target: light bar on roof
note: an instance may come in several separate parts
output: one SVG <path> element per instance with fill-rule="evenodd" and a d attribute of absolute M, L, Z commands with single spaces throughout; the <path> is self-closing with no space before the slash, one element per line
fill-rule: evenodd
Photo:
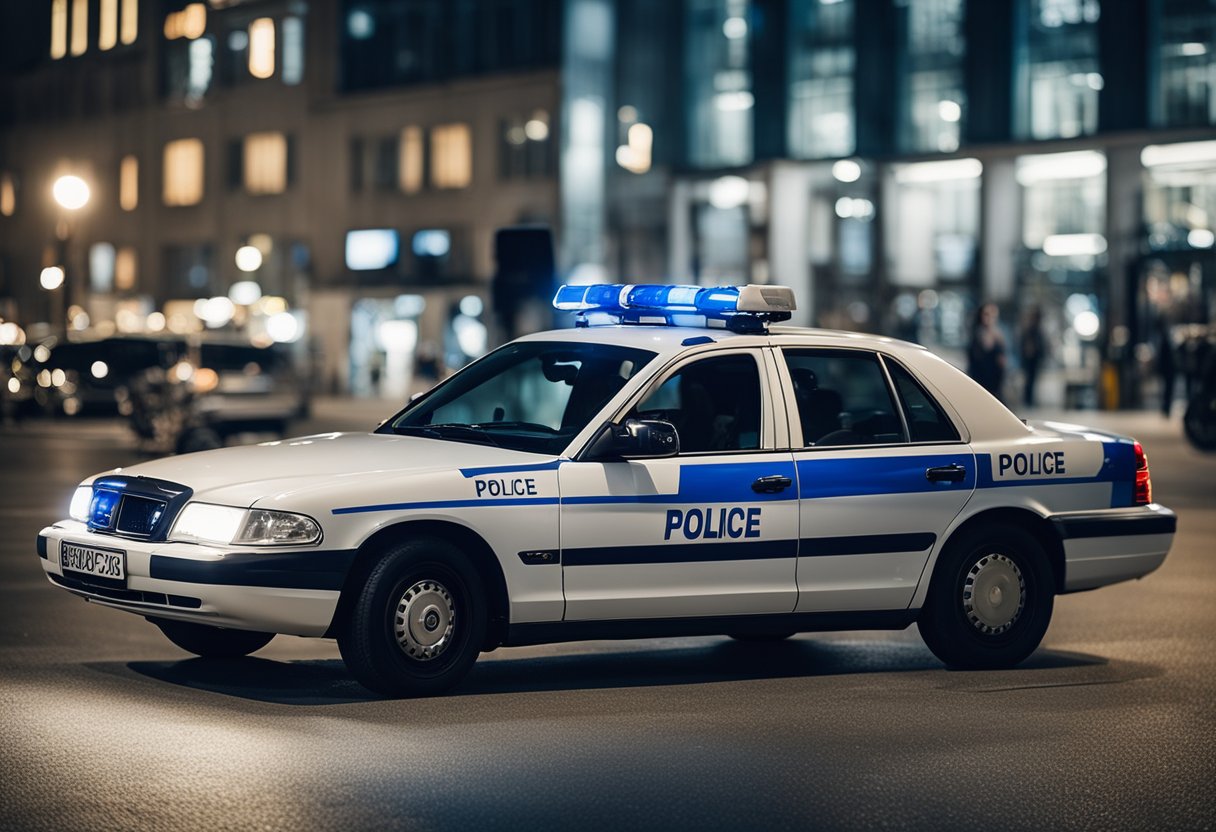
<path fill-rule="evenodd" d="M 761 330 L 768 321 L 787 320 L 796 307 L 793 292 L 788 287 L 751 285 L 742 286 L 706 287 L 684 285 L 601 284 L 597 285 L 562 285 L 553 300 L 555 309 L 579 313 L 578 325 L 585 326 L 606 318 L 612 323 L 700 326 L 748 331 Z"/>

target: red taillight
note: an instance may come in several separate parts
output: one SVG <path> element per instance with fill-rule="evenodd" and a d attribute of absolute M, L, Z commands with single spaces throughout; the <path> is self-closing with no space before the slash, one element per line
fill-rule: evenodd
<path fill-rule="evenodd" d="M 1151 478 L 1147 456 L 1140 442 L 1134 442 L 1134 448 L 1136 463 L 1134 502 L 1138 505 L 1146 505 L 1152 503 L 1152 491 Z"/>

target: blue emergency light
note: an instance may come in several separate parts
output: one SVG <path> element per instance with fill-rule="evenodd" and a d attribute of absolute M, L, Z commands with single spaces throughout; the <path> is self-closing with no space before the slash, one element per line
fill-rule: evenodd
<path fill-rule="evenodd" d="M 577 313 L 576 326 L 589 326 L 595 324 L 637 324 L 720 328 L 740 332 L 761 332 L 769 322 L 788 320 L 796 307 L 793 292 L 788 287 L 758 285 L 707 287 L 685 285 L 598 284 L 594 285 L 561 285 L 553 301 L 555 309 Z"/>

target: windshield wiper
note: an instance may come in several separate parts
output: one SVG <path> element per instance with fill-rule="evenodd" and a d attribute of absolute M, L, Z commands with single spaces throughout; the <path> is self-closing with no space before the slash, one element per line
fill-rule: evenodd
<path fill-rule="evenodd" d="M 396 425 L 392 427 L 393 432 L 402 435 L 421 435 L 443 440 L 468 441 L 500 447 L 499 443 L 489 436 L 484 430 L 470 425 L 441 423 L 429 425 Z"/>
<path fill-rule="evenodd" d="M 538 431 L 553 434 L 557 434 L 561 431 L 547 425 L 525 421 L 493 421 L 495 422 L 479 423 L 473 426 L 478 429 L 485 430 L 501 429 L 512 430 L 523 430 Z"/>

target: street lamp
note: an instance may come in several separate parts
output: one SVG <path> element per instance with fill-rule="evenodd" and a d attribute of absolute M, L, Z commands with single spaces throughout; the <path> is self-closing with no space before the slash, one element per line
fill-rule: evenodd
<path fill-rule="evenodd" d="M 90 189 L 87 183 L 81 177 L 73 175 L 63 175 L 56 179 L 52 188 L 52 195 L 58 205 L 70 211 L 78 210 L 86 205 L 90 197 Z"/>
<path fill-rule="evenodd" d="M 43 289 L 48 291 L 52 291 L 60 287 L 64 281 L 64 272 L 62 268 L 58 266 L 50 266 L 43 269 L 40 274 L 40 283 Z"/>
<path fill-rule="evenodd" d="M 66 328 L 67 324 L 64 318 L 64 310 L 69 308 L 69 294 L 72 281 L 68 279 L 69 257 L 69 249 L 71 230 L 69 215 L 87 205 L 90 197 L 90 188 L 87 182 L 78 175 L 66 174 L 58 177 L 52 184 L 51 193 L 55 203 L 63 210 L 56 232 L 61 244 L 60 259 L 61 266 L 45 269 L 40 278 L 41 285 L 53 295 L 55 303 L 52 314 L 57 320 L 57 324 Z M 55 291 L 62 285 L 62 293 Z M 52 270 L 58 271 L 58 275 L 52 274 Z"/>

